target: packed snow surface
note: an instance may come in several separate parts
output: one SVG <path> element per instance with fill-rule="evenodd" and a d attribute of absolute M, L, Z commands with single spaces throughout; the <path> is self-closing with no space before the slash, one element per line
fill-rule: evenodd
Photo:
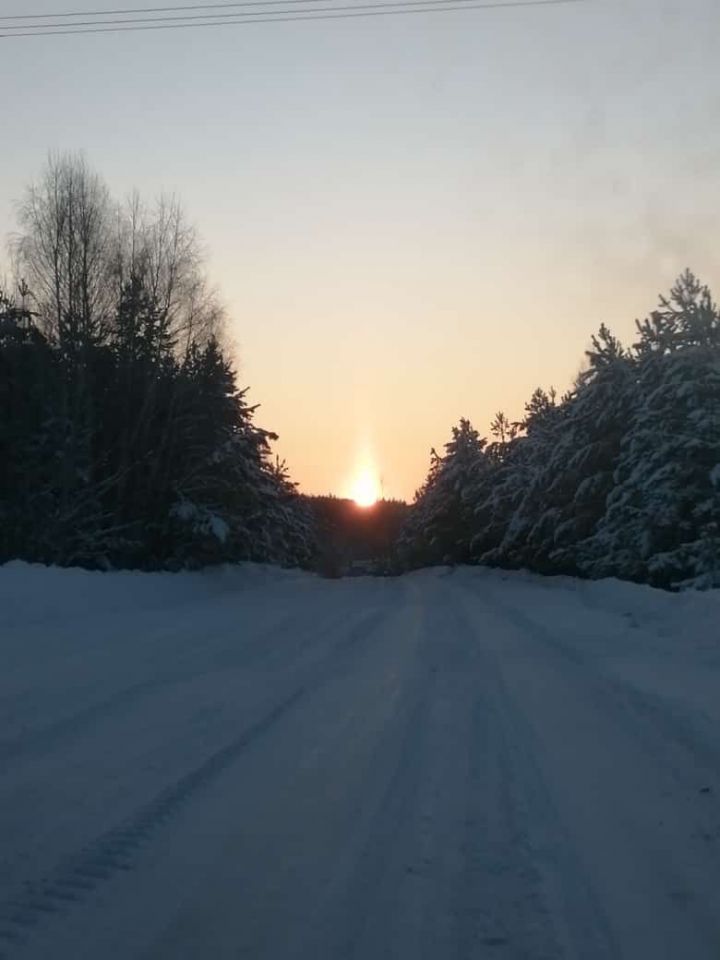
<path fill-rule="evenodd" d="M 0 569 L 0 956 L 68 960 L 237 960 L 337 960 L 463 960 L 467 958 L 695 960 L 720 958 L 720 595 L 673 595 L 616 582 L 585 583 L 471 569 L 425 571 L 398 579 L 328 581 L 256 566 L 192 574 L 103 574 L 11 564 Z"/>

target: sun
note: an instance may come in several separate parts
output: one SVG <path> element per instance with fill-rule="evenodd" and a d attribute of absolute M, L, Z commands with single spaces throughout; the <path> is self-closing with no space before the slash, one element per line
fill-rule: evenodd
<path fill-rule="evenodd" d="M 361 507 L 370 507 L 374 505 L 380 497 L 380 492 L 378 480 L 374 472 L 370 469 L 366 468 L 359 473 L 353 482 L 351 495 L 356 504 Z"/>

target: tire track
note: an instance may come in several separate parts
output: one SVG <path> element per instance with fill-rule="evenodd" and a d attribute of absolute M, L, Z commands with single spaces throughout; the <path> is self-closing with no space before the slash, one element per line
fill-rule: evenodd
<path fill-rule="evenodd" d="M 122 822 L 101 835 L 43 879 L 25 883 L 18 894 L 0 904 L 0 940 L 9 945 L 22 941 L 28 933 L 45 919 L 83 901 L 101 884 L 109 881 L 120 872 L 132 869 L 136 856 L 150 841 L 155 832 L 177 814 L 193 795 L 216 779 L 252 744 L 264 735 L 304 697 L 307 688 L 302 685 L 227 745 L 214 753 L 207 760 L 163 790 Z"/>
<path fill-rule="evenodd" d="M 716 794 L 720 794 L 720 749 L 702 739 L 702 732 L 689 716 L 678 711 L 670 701 L 652 692 L 638 689 L 618 675 L 605 672 L 599 663 L 589 661 L 583 653 L 549 631 L 546 627 L 495 596 L 483 593 L 481 600 L 505 618 L 527 639 L 535 643 L 539 641 L 559 656 L 570 670 L 584 683 L 598 708 L 609 717 L 618 714 L 627 720 L 630 729 L 647 754 L 652 756 L 670 772 L 678 784 L 697 789 L 699 784 L 711 783 Z M 668 764 L 668 749 L 670 745 L 685 762 L 679 764 Z M 697 783 L 687 784 L 686 772 L 690 768 L 698 772 Z M 616 711 L 606 710 L 610 702 Z"/>
<path fill-rule="evenodd" d="M 76 854 L 61 861 L 57 867 L 39 880 L 30 880 L 23 883 L 15 894 L 0 902 L 0 960 L 5 960 L 7 950 L 20 945 L 45 921 L 83 903 L 101 885 L 134 868 L 136 859 L 161 827 L 170 822 L 195 795 L 218 779 L 245 751 L 279 722 L 310 692 L 322 686 L 336 673 L 338 658 L 356 653 L 360 641 L 373 635 L 377 626 L 387 615 L 387 608 L 380 606 L 362 613 L 355 624 L 344 632 L 340 640 L 334 643 L 321 661 L 310 665 L 316 676 L 300 684 L 271 710 L 244 730 L 242 734 L 212 754 L 202 763 L 163 789 L 150 801 L 142 805 L 118 824 L 95 838 Z M 332 625 L 320 633 L 324 636 L 332 632 Z"/>
<path fill-rule="evenodd" d="M 0 764 L 5 772 L 12 765 L 52 752 L 64 743 L 82 735 L 87 729 L 132 707 L 145 696 L 166 687 L 225 669 L 234 669 L 252 666 L 260 660 L 275 636 L 283 636 L 294 627 L 294 644 L 297 648 L 310 639 L 324 638 L 348 618 L 345 612 L 335 610 L 320 630 L 315 623 L 301 631 L 297 630 L 297 617 L 288 612 L 278 621 L 268 626 L 248 642 L 235 640 L 214 653 L 211 668 L 198 665 L 195 661 L 198 655 L 197 648 L 186 643 L 181 650 L 185 657 L 179 655 L 179 650 L 169 650 L 163 645 L 146 668 L 150 675 L 126 686 L 70 714 L 23 735 L 0 741 Z M 163 669 L 160 657 L 173 657 L 171 669 Z"/>
<path fill-rule="evenodd" d="M 597 943 L 598 956 L 617 956 L 624 938 L 640 938 L 654 956 L 679 956 L 679 943 L 685 944 L 688 954 L 718 943 L 718 924 L 712 896 L 720 857 L 715 840 L 720 836 L 716 806 L 712 802 L 718 780 L 717 762 L 711 745 L 702 743 L 689 727 L 676 728 L 674 711 L 659 698 L 650 698 L 583 657 L 583 653 L 502 599 L 463 587 L 464 600 L 484 603 L 492 619 L 504 620 L 526 646 L 525 651 L 542 653 L 537 665 L 582 703 L 587 714 L 568 708 L 576 724 L 603 722 L 603 731 L 597 743 L 567 749 L 566 756 L 575 758 L 572 776 L 553 761 L 552 739 L 543 739 L 544 712 L 538 713 L 538 702 L 528 713 L 506 683 L 500 650 L 488 652 L 497 669 L 496 694 L 516 751 L 524 760 L 516 769 L 522 794 L 533 798 L 525 811 L 540 842 L 537 850 L 549 871 L 562 881 L 583 874 L 594 877 L 582 904 L 577 902 L 577 891 L 565 882 L 555 885 L 567 907 L 561 909 L 574 948 L 592 957 L 586 930 L 594 912 L 603 921 L 597 932 L 606 936 Z M 618 758 L 618 770 L 632 771 L 632 788 L 615 779 L 605 779 L 607 813 L 598 809 L 589 817 L 577 813 L 598 795 L 582 781 L 595 782 L 597 765 L 612 749 Z M 647 925 L 640 931 L 636 911 L 630 920 L 614 888 L 613 869 L 621 876 L 623 869 L 648 891 L 637 907 L 647 911 Z M 560 809 L 572 821 L 559 844 L 553 841 L 552 819 L 558 820 Z M 588 856 L 596 835 L 603 833 L 616 864 L 602 850 Z M 665 902 L 673 905 L 662 926 L 648 921 Z M 662 953 L 659 945 L 671 940 L 673 953 Z M 555 663 L 547 660 L 543 650 L 555 654 Z M 682 915 L 692 909 L 692 923 Z M 523 687 L 532 697 L 533 685 Z"/>
<path fill-rule="evenodd" d="M 483 675 L 483 697 L 478 702 L 479 718 L 488 728 L 485 734 L 486 746 L 493 760 L 496 794 L 494 810 L 485 795 L 478 798 L 482 815 L 493 823 L 491 834 L 498 832 L 488 850 L 473 844 L 475 861 L 490 854 L 490 862 L 498 874 L 487 892 L 491 930 L 485 932 L 481 943 L 505 947 L 505 956 L 516 958 L 550 958 L 583 956 L 610 959 L 620 956 L 620 949 L 606 913 L 551 794 L 543 771 L 539 763 L 535 732 L 509 692 L 499 657 L 478 636 L 478 623 L 467 603 L 468 597 L 478 600 L 463 586 L 455 587 L 468 640 L 479 648 Z M 479 778 L 478 757 L 473 758 L 475 778 Z"/>

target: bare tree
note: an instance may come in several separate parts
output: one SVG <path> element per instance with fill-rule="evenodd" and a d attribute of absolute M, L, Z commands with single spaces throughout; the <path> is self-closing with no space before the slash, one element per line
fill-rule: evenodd
<path fill-rule="evenodd" d="M 214 289 L 209 285 L 204 272 L 202 249 L 196 230 L 188 223 L 180 204 L 175 197 L 161 196 L 151 208 L 145 206 L 135 192 L 117 212 L 113 267 L 118 295 L 129 281 L 139 283 L 156 305 L 178 353 L 184 356 L 191 343 L 203 343 L 220 332 L 224 318 L 224 311 Z"/>
<path fill-rule="evenodd" d="M 146 206 L 136 192 L 123 204 L 114 207 L 105 183 L 91 170 L 82 154 L 51 154 L 39 182 L 30 185 L 18 208 L 20 231 L 11 246 L 16 277 L 25 279 L 33 294 L 44 331 L 62 345 L 101 342 L 111 335 L 118 308 L 128 283 L 139 284 L 155 304 L 178 354 L 184 355 L 192 342 L 203 343 L 220 332 L 225 314 L 214 289 L 209 285 L 204 271 L 203 252 L 196 230 L 189 224 L 177 198 L 162 196 L 151 206 Z"/>
<path fill-rule="evenodd" d="M 32 290 L 42 322 L 48 334 L 61 343 L 76 344 L 102 340 L 113 309 L 113 294 L 109 283 L 111 260 L 110 198 L 107 188 L 99 176 L 90 170 L 84 157 L 78 154 L 50 155 L 43 175 L 38 182 L 29 186 L 19 206 L 20 234 L 15 238 L 13 252 L 17 270 Z"/>

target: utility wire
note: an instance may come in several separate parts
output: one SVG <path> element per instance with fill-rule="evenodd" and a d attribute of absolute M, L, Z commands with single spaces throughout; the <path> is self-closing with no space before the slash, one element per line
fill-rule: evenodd
<path fill-rule="evenodd" d="M 254 16 L 266 11 L 262 10 L 257 13 L 250 11 L 246 13 L 184 14 L 176 14 L 167 16 L 140 18 L 134 17 L 118 19 L 112 18 L 105 19 L 77 20 L 71 24 L 41 23 L 3 26 L 3 30 L 27 30 L 38 31 L 44 28 L 56 28 L 60 29 L 95 26 L 158 24 L 171 23 L 179 21 L 191 27 L 197 21 L 208 21 L 197 25 L 211 25 L 215 22 L 221 23 L 232 22 L 239 17 Z M 286 6 L 293 4 L 322 3 L 323 7 L 302 11 L 311 12 L 358 10 L 370 10 L 376 8 L 410 7 L 435 5 L 441 8 L 447 5 L 464 5 L 474 0 L 380 0 L 380 2 L 368 4 L 345 4 L 333 7 L 331 0 L 243 0 L 242 7 L 263 7 L 279 5 Z M 497 6 L 511 6 L 506 2 Z M 278 11 L 278 13 L 290 13 L 294 11 Z M 529 5 L 539 5 L 538 0 Z"/>
<path fill-rule="evenodd" d="M 120 15 L 163 13 L 190 11 L 224 9 L 230 8 L 235 9 L 247 6 L 249 0 L 241 0 L 237 2 L 204 3 L 189 5 L 177 5 L 136 8 L 123 8 L 98 11 L 88 10 L 73 12 L 30 14 L 0 15 L 0 21 L 17 20 L 42 20 L 87 17 L 106 17 Z M 265 0 L 266 3 L 289 3 L 312 2 L 312 0 Z"/>
<path fill-rule="evenodd" d="M 161 13 L 198 11 L 221 9 L 233 9 L 248 6 L 247 0 L 236 0 L 229 2 L 223 2 L 182 5 L 154 6 L 139 8 L 124 8 L 105 10 L 87 10 L 72 12 L 24 14 L 6 14 L 0 15 L 0 21 L 17 20 L 40 20 L 91 17 L 105 18 L 110 16 Z M 531 6 L 554 5 L 561 3 L 580 2 L 580 0 L 521 0 L 507 0 L 503 3 L 487 3 L 482 6 Z M 283 2 L 283 0 L 266 0 L 266 2 Z M 309 2 L 309 0 L 292 0 L 292 2 Z"/>
<path fill-rule="evenodd" d="M 583 2 L 587 0 L 492 0 L 488 2 L 473 0 L 403 0 L 373 4 L 282 10 L 265 9 L 277 4 L 287 8 L 291 4 L 307 4 L 317 0 L 243 0 L 232 4 L 209 4 L 186 6 L 154 7 L 137 10 L 94 11 L 82 13 L 7 15 L 0 17 L 3 23 L 0 39 L 15 37 L 70 35 L 89 33 L 109 33 L 192 28 L 267 22 L 285 22 L 304 19 L 333 19 L 475 9 L 493 9 L 564 5 Z M 158 17 L 130 17 L 118 20 L 108 18 L 118 14 L 149 13 L 186 10 L 214 9 L 228 7 L 245 8 L 260 5 L 261 10 L 228 13 Z M 48 21 L 37 23 L 5 23 L 11 19 Z M 76 18 L 73 22 L 61 23 L 48 22 L 62 18 Z M 93 16 L 93 20 L 76 20 L 82 16 Z M 270 16 L 261 18 L 266 13 Z"/>

